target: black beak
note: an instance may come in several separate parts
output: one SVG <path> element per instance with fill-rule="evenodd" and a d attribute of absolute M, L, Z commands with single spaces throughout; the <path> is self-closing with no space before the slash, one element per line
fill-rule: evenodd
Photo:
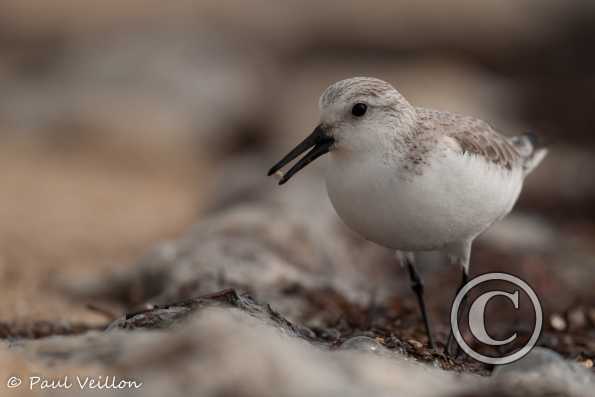
<path fill-rule="evenodd" d="M 318 125 L 311 134 L 286 155 L 286 156 L 271 168 L 268 173 L 269 176 L 273 174 L 290 162 L 309 149 L 312 148 L 309 152 L 298 161 L 279 181 L 279 185 L 281 185 L 288 181 L 293 175 L 317 158 L 329 152 L 330 148 L 334 142 L 333 138 L 328 136 L 323 126 Z"/>

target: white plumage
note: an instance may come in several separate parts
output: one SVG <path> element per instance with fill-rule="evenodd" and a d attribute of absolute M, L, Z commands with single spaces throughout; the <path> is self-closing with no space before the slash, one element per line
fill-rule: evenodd
<path fill-rule="evenodd" d="M 524 179 L 545 157 L 547 149 L 537 148 L 535 136 L 529 134 L 508 138 L 501 135 L 484 121 L 468 116 L 414 107 L 391 85 L 378 79 L 359 77 L 340 81 L 330 86 L 322 95 L 319 102 L 321 114 L 320 123 L 316 130 L 270 170 L 269 175 L 274 173 L 308 149 L 313 148 L 281 178 L 280 184 L 284 183 L 298 171 L 319 156 L 328 153 L 330 158 L 326 173 L 326 185 L 331 202 L 341 219 L 352 229 L 367 239 L 395 250 L 401 264 L 408 267 L 414 291 L 418 296 L 430 343 L 433 344 L 423 298 L 423 285 L 415 267 L 415 253 L 421 251 L 439 251 L 448 255 L 452 262 L 463 269 L 462 284 L 467 281 L 472 241 L 480 234 L 511 211 L 521 191 Z"/>

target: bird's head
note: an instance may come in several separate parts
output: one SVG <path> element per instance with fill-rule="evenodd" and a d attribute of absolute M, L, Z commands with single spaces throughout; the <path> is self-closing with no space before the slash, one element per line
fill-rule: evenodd
<path fill-rule="evenodd" d="M 389 141 L 402 131 L 409 131 L 415 122 L 415 110 L 393 86 L 379 79 L 366 77 L 355 77 L 334 83 L 325 90 L 319 99 L 320 123 L 311 134 L 268 171 L 270 176 L 303 153 L 310 149 L 280 180 L 279 184 L 285 183 L 296 173 L 317 158 L 329 152 L 338 153 L 363 153 L 376 150 L 390 143 Z"/>

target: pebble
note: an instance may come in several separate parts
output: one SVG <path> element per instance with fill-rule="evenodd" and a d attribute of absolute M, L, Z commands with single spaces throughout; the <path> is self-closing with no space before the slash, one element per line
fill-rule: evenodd
<path fill-rule="evenodd" d="M 423 344 L 419 341 L 412 339 L 407 340 L 407 342 L 411 344 L 415 349 L 419 350 L 423 348 Z"/>
<path fill-rule="evenodd" d="M 572 329 L 581 329 L 585 327 L 587 323 L 587 320 L 586 315 L 583 309 L 581 308 L 577 308 L 572 310 L 568 313 L 568 317 L 569 325 Z"/>
<path fill-rule="evenodd" d="M 571 396 L 592 396 L 595 388 L 595 377 L 588 368 L 589 363 L 568 361 L 555 351 L 542 347 L 535 347 L 528 355 L 513 363 L 496 367 L 491 376 L 510 385 L 516 385 L 519 390 L 534 390 L 536 386 L 541 386 L 545 390 L 549 390 L 555 384 L 558 392 L 550 395 Z M 533 395 L 546 395 L 542 393 Z"/>
<path fill-rule="evenodd" d="M 537 371 L 544 366 L 553 365 L 566 365 L 562 356 L 553 350 L 541 347 L 535 347 L 530 353 L 521 359 L 509 364 L 496 367 L 492 373 L 492 376 L 500 376 L 506 374 L 518 374 Z"/>
<path fill-rule="evenodd" d="M 383 346 L 376 340 L 372 338 L 365 336 L 356 336 L 350 338 L 346 340 L 342 343 L 341 348 L 345 350 L 352 350 L 364 352 L 371 352 L 380 354 L 385 352 L 388 350 Z"/>
<path fill-rule="evenodd" d="M 567 328 L 567 324 L 563 317 L 559 314 L 553 314 L 550 318 L 550 323 L 551 327 L 557 331 L 563 331 Z"/>

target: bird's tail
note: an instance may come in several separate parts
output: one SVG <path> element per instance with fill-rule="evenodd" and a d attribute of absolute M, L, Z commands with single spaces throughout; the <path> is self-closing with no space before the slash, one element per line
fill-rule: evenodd
<path fill-rule="evenodd" d="M 524 175 L 527 175 L 541 163 L 548 151 L 547 149 L 538 136 L 535 133 L 530 132 L 510 138 L 510 142 L 524 159 L 523 167 Z"/>

